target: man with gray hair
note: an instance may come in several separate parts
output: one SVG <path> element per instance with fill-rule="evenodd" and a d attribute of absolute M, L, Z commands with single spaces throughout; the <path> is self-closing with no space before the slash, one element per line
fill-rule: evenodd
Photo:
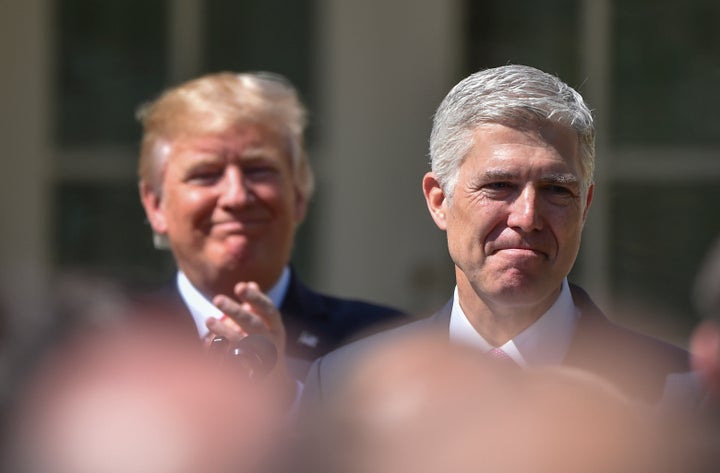
<path fill-rule="evenodd" d="M 220 73 L 195 78 L 170 89 L 138 111 L 143 127 L 139 166 L 139 192 L 157 246 L 171 249 L 178 268 L 176 281 L 170 293 L 179 301 L 183 314 L 174 314 L 173 325 L 187 325 L 192 335 L 209 341 L 217 338 L 237 344 L 248 335 L 262 336 L 277 348 L 280 373 L 288 356 L 290 370 L 300 380 L 313 360 L 375 325 L 398 317 L 398 310 L 363 302 L 336 298 L 317 293 L 303 284 L 289 264 L 296 231 L 305 216 L 313 189 L 313 176 L 304 145 L 306 111 L 294 87 L 284 77 L 269 73 Z"/>
<path fill-rule="evenodd" d="M 450 341 L 468 344 L 482 351 L 525 368 L 564 364 L 600 376 L 629 397 L 651 403 L 660 401 L 668 374 L 687 370 L 688 360 L 685 350 L 618 326 L 609 321 L 581 288 L 569 283 L 567 278 L 578 254 L 582 231 L 592 202 L 595 186 L 593 180 L 595 130 L 592 115 L 580 94 L 553 75 L 528 66 L 508 65 L 476 72 L 458 83 L 446 96 L 435 113 L 430 142 L 431 171 L 424 176 L 422 186 L 428 209 L 436 226 L 447 234 L 449 254 L 455 266 L 456 284 L 453 297 L 438 314 L 398 329 L 404 331 L 431 327 L 447 334 Z M 317 360 L 305 385 L 309 397 L 330 387 L 342 359 L 357 355 L 364 342 Z"/>

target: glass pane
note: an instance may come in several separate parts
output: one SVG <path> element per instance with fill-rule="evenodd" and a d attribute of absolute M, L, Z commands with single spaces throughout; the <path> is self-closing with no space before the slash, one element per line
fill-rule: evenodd
<path fill-rule="evenodd" d="M 717 204 L 720 200 L 720 186 L 711 182 L 699 183 L 617 183 L 610 189 L 611 209 L 611 252 L 612 256 L 610 282 L 619 305 L 651 313 L 657 323 L 667 322 L 671 319 L 687 328 L 695 324 L 694 309 L 691 299 L 691 287 L 702 260 L 715 238 L 720 237 L 720 211 Z"/>
<path fill-rule="evenodd" d="M 174 267 L 170 251 L 159 251 L 153 248 L 150 228 L 139 200 L 137 185 L 134 181 L 123 183 L 76 183 L 70 182 L 59 184 L 55 190 L 54 254 L 58 268 L 85 268 L 95 270 L 138 284 L 159 284 L 170 280 Z"/>
<path fill-rule="evenodd" d="M 204 4 L 206 19 L 205 26 L 206 36 L 205 63 L 207 71 L 255 71 L 260 70 L 276 72 L 286 76 L 300 91 L 304 101 L 312 109 L 312 75 L 313 65 L 315 4 L 314 0 L 296 0 L 289 2 L 285 0 L 209 0 Z"/>
<path fill-rule="evenodd" d="M 509 63 L 530 65 L 557 75 L 573 87 L 581 85 L 580 70 L 580 37 L 579 26 L 581 1 L 573 0 L 550 0 L 539 2 L 532 0 L 497 0 L 483 1 L 467 0 L 465 5 L 467 36 L 467 74 L 483 68 L 498 66 Z"/>
<path fill-rule="evenodd" d="M 720 94 L 716 93 L 720 78 L 720 29 L 717 25 L 720 18 L 720 3 L 716 0 L 624 0 L 614 2 L 614 33 L 612 79 L 612 118 L 609 122 L 612 128 L 612 139 L 619 144 L 660 146 L 667 145 L 686 145 L 699 146 L 720 143 L 720 121 L 716 112 L 720 107 Z"/>
<path fill-rule="evenodd" d="M 166 10 L 164 1 L 128 0 L 57 0 L 57 49 L 56 74 L 55 141 L 62 147 L 119 144 L 137 141 L 139 134 L 139 126 L 134 119 L 134 112 L 139 103 L 158 93 L 162 88 L 166 72 L 165 48 L 166 28 Z"/>

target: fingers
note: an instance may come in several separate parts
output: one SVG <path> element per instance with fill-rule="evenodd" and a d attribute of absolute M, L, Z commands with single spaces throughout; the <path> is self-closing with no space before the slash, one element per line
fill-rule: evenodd
<path fill-rule="evenodd" d="M 254 282 L 246 283 L 242 282 L 235 285 L 235 293 L 238 299 L 248 305 L 252 311 L 260 316 L 268 328 L 273 331 L 282 328 L 281 316 L 278 310 L 268 296 L 260 290 L 259 286 Z"/>
<path fill-rule="evenodd" d="M 211 334 L 206 339 L 206 346 L 211 348 L 213 339 L 217 337 L 222 337 L 227 340 L 233 342 L 237 342 L 249 334 L 239 325 L 230 319 L 224 318 L 223 319 L 209 318 L 206 323 L 207 328 L 210 330 Z"/>
<path fill-rule="evenodd" d="M 225 346 L 231 346 L 249 335 L 256 334 L 265 336 L 276 349 L 276 361 L 265 382 L 277 387 L 278 392 L 282 394 L 283 399 L 287 398 L 287 406 L 291 405 L 295 398 L 296 382 L 288 370 L 285 361 L 285 331 L 280 313 L 268 296 L 262 292 L 257 284 L 253 282 L 241 282 L 234 287 L 235 299 L 220 294 L 213 299 L 213 304 L 221 310 L 225 316 L 221 319 L 210 318 L 206 325 L 213 334 L 227 339 L 229 344 L 216 347 L 220 350 Z"/>
<path fill-rule="evenodd" d="M 236 295 L 240 301 L 248 303 L 260 313 L 278 312 L 270 298 L 260 290 L 259 286 L 254 282 L 239 282 L 234 289 Z"/>
<path fill-rule="evenodd" d="M 256 283 L 252 282 L 247 283 L 243 282 L 235 286 L 236 301 L 224 295 L 217 295 L 212 302 L 226 315 L 221 319 L 209 319 L 206 326 L 215 334 L 226 338 L 231 341 L 238 341 L 250 334 L 262 334 L 270 336 L 276 344 L 284 342 L 284 330 L 280 314 L 270 299 L 260 289 Z"/>

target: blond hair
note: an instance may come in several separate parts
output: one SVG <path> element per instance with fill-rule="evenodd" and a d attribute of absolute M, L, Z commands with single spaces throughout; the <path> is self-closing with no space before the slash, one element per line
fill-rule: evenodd
<path fill-rule="evenodd" d="M 223 132 L 235 126 L 243 124 L 257 124 L 268 127 L 289 140 L 295 187 L 307 201 L 313 192 L 314 180 L 305 149 L 303 136 L 307 121 L 305 108 L 298 96 L 296 89 L 282 76 L 270 73 L 239 73 L 222 72 L 207 75 L 194 79 L 167 90 L 154 101 L 143 105 L 138 110 L 137 116 L 143 127 L 143 136 L 141 145 L 138 171 L 140 181 L 149 184 L 157 194 L 161 192 L 162 173 L 168 153 L 163 151 L 176 139 Z"/>

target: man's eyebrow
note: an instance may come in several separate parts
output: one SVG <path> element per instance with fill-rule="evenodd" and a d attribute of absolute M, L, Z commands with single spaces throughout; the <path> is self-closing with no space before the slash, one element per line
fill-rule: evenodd
<path fill-rule="evenodd" d="M 253 159 L 253 160 L 266 158 L 278 155 L 279 151 L 275 147 L 271 146 L 258 146 L 256 147 L 250 147 L 245 149 L 240 153 L 239 158 L 242 159 Z"/>
<path fill-rule="evenodd" d="M 547 173 L 540 177 L 539 181 L 545 184 L 561 185 L 568 186 L 578 186 L 580 181 L 578 177 L 571 173 Z M 482 181 L 488 182 L 497 181 L 513 181 L 519 179 L 520 175 L 519 173 L 503 169 L 487 169 L 482 175 Z"/>
<path fill-rule="evenodd" d="M 572 174 L 568 173 L 551 173 L 551 174 L 542 175 L 541 182 L 554 184 L 569 185 L 578 185 L 579 181 L 578 177 Z"/>
<path fill-rule="evenodd" d="M 186 167 L 201 166 L 209 164 L 214 164 L 218 162 L 222 161 L 222 156 L 215 153 L 208 149 L 198 149 L 197 151 L 187 155 L 183 161 Z"/>
<path fill-rule="evenodd" d="M 517 178 L 518 174 L 506 170 L 496 169 L 489 169 L 484 172 L 484 176 L 485 180 L 493 181 L 498 180 L 502 181 L 503 180 L 512 180 Z"/>

